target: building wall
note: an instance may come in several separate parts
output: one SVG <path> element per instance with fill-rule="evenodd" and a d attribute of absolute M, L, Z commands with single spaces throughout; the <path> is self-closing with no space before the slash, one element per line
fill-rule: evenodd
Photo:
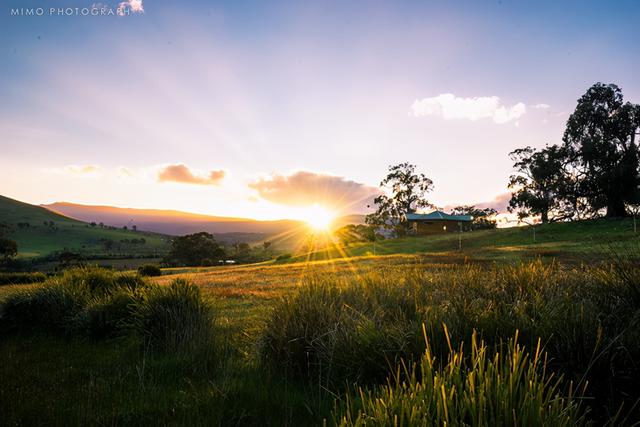
<path fill-rule="evenodd" d="M 410 221 L 412 226 L 413 234 L 416 235 L 424 235 L 443 234 L 449 232 L 458 232 L 460 228 L 459 222 L 455 221 L 435 220 L 431 220 L 429 221 Z M 468 227 L 464 227 L 465 230 Z"/>

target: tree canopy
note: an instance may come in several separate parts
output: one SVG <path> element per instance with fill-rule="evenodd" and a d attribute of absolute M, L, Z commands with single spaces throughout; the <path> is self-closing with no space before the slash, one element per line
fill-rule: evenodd
<path fill-rule="evenodd" d="M 373 199 L 376 207 L 376 212 L 365 217 L 367 224 L 394 230 L 398 234 L 403 234 L 407 231 L 405 225 L 405 214 L 414 213 L 417 209 L 432 206 L 425 195 L 433 189 L 433 181 L 421 173 L 416 173 L 416 166 L 407 162 L 389 167 L 387 176 L 380 182 L 380 187 L 390 194 L 382 194 Z"/>
<path fill-rule="evenodd" d="M 223 247 L 218 244 L 213 235 L 205 232 L 201 232 L 173 238 L 171 251 L 167 257 L 169 261 L 190 266 L 199 266 L 205 264 L 209 264 L 225 258 L 225 251 Z"/>
<path fill-rule="evenodd" d="M 628 206 L 640 204 L 640 185 L 638 145 L 636 138 L 640 130 L 640 105 L 624 102 L 620 88 L 613 84 L 596 83 L 578 100 L 576 108 L 567 121 L 562 144 L 547 146 L 543 149 L 523 148 L 511 152 L 510 156 L 514 163 L 515 174 L 510 177 L 509 187 L 512 191 L 509 210 L 518 212 L 520 217 L 539 216 L 543 222 L 598 216 L 603 213 L 608 217 L 626 217 Z"/>

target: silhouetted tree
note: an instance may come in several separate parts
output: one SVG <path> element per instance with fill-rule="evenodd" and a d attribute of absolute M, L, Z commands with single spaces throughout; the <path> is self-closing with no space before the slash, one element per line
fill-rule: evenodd
<path fill-rule="evenodd" d="M 377 196 L 374 200 L 376 212 L 366 216 L 366 223 L 377 228 L 382 227 L 393 230 L 400 235 L 407 233 L 405 214 L 414 213 L 417 209 L 431 206 L 425 195 L 433 189 L 433 182 L 423 174 L 415 173 L 416 166 L 409 163 L 402 163 L 397 165 L 389 167 L 389 174 L 380 182 L 380 187 L 389 191 L 390 197 L 384 194 Z"/>
<path fill-rule="evenodd" d="M 17 256 L 18 252 L 18 247 L 15 241 L 5 237 L 0 237 L 0 256 L 3 262 L 6 263 Z"/>
<path fill-rule="evenodd" d="M 473 217 L 471 228 L 476 230 L 481 229 L 491 229 L 496 228 L 496 220 L 492 218 L 497 215 L 497 211 L 492 208 L 483 208 L 485 209 L 478 208 L 474 205 L 464 205 L 455 207 L 451 211 L 451 215 L 467 215 Z"/>
<path fill-rule="evenodd" d="M 563 148 L 553 144 L 541 150 L 537 150 L 530 147 L 515 150 L 509 154 L 514 163 L 516 173 L 510 177 L 508 188 L 513 190 L 508 210 L 512 212 L 517 211 L 520 218 L 539 215 L 543 223 L 571 216 L 571 213 L 567 213 L 563 203 L 569 178 L 565 172 L 566 152 Z"/>
<path fill-rule="evenodd" d="M 636 140 L 640 126 L 640 105 L 624 102 L 620 88 L 614 84 L 596 83 L 580 98 L 573 114 L 569 117 L 563 139 L 565 148 L 570 158 L 579 182 L 579 189 L 587 199 L 594 210 L 606 209 L 606 217 L 620 217 L 628 215 L 624 204 L 637 202 L 640 198 L 638 187 L 640 180 L 638 174 L 638 146 Z"/>
<path fill-rule="evenodd" d="M 225 251 L 210 233 L 202 232 L 174 238 L 172 242 L 171 250 L 167 258 L 171 261 L 191 266 L 198 266 L 202 264 L 203 260 L 217 261 L 225 258 Z"/>

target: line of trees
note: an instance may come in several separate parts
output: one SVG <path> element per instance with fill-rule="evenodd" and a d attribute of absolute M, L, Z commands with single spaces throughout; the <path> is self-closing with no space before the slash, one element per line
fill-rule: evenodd
<path fill-rule="evenodd" d="M 640 105 L 624 101 L 621 89 L 614 84 L 596 83 L 579 99 L 575 110 L 568 119 L 561 144 L 548 145 L 542 149 L 527 147 L 518 149 L 510 153 L 516 173 L 509 178 L 509 188 L 513 191 L 508 210 L 515 212 L 521 217 L 539 216 L 543 223 L 556 221 L 591 218 L 603 215 L 607 217 L 625 217 L 640 204 L 640 180 L 638 144 L 636 138 L 640 130 Z"/>

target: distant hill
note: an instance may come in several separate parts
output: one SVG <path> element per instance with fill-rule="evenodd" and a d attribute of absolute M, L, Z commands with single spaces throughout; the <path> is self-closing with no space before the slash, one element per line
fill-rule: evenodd
<path fill-rule="evenodd" d="M 242 218 L 211 216 L 171 210 L 141 209 L 85 205 L 61 202 L 41 206 L 54 212 L 73 218 L 88 222 L 95 222 L 118 227 L 136 225 L 139 230 L 151 231 L 171 235 L 183 235 L 203 231 L 214 234 L 231 233 L 257 233 L 265 235 L 273 235 L 285 232 L 301 225 L 300 221 L 288 220 L 264 221 Z"/>
<path fill-rule="evenodd" d="M 229 242 L 243 241 L 251 243 L 268 239 L 283 240 L 295 240 L 302 230 L 306 230 L 305 224 L 300 221 L 287 219 L 270 221 L 263 221 L 245 218 L 211 216 L 171 210 L 122 208 L 110 206 L 98 206 L 84 205 L 62 202 L 42 206 L 54 212 L 87 222 L 94 222 L 119 227 L 136 225 L 138 229 L 172 235 L 182 235 L 204 231 L 214 234 L 219 240 Z M 361 215 L 350 215 L 339 218 L 335 221 L 335 226 L 339 226 L 349 223 L 362 223 L 365 217 Z"/>
<path fill-rule="evenodd" d="M 14 240 L 18 243 L 19 258 L 34 258 L 65 250 L 79 253 L 85 256 L 148 256 L 152 257 L 165 254 L 169 247 L 170 237 L 155 233 L 127 230 L 121 228 L 93 226 L 89 224 L 49 210 L 39 206 L 32 205 L 5 197 L 0 196 L 0 223 L 8 228 L 8 237 Z"/>

